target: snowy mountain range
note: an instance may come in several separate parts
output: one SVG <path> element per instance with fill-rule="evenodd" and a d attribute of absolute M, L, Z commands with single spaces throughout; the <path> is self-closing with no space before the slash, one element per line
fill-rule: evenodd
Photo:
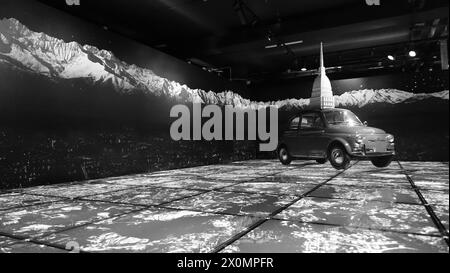
<path fill-rule="evenodd" d="M 68 42 L 40 33 L 32 31 L 15 19 L 0 19 L 0 63 L 20 70 L 38 74 L 53 81 L 57 81 L 61 79 L 86 79 L 96 84 L 107 84 L 112 86 L 116 92 L 128 94 L 137 91 L 166 97 L 184 102 L 199 102 L 222 105 L 229 104 L 240 107 L 246 107 L 257 108 L 269 105 L 287 109 L 296 108 L 303 108 L 309 106 L 309 99 L 292 99 L 268 102 L 256 102 L 246 99 L 231 91 L 227 91 L 219 93 L 197 89 L 192 89 L 186 86 L 159 76 L 151 70 L 128 64 L 115 57 L 112 52 L 101 50 L 91 45 L 81 45 L 74 41 Z M 424 94 L 416 94 L 394 89 L 381 89 L 377 90 L 365 89 L 348 92 L 335 97 L 336 105 L 342 107 L 363 107 L 375 103 L 398 104 L 433 98 L 449 100 L 449 91 Z"/>

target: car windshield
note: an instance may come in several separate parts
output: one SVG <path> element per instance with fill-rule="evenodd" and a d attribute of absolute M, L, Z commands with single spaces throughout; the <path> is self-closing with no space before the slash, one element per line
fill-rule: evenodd
<path fill-rule="evenodd" d="M 325 112 L 324 114 L 328 124 L 335 125 L 357 126 L 361 126 L 362 124 L 358 117 L 355 114 L 348 110 L 337 110 L 333 111 Z"/>

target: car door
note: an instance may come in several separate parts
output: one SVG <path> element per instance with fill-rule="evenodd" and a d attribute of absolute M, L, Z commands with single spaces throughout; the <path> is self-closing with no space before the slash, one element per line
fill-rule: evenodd
<path fill-rule="evenodd" d="M 302 115 L 299 127 L 299 132 L 298 141 L 300 145 L 299 150 L 300 155 L 306 157 L 311 157 L 313 158 L 320 157 L 320 158 L 325 156 L 325 151 L 323 146 L 326 145 L 326 140 L 324 136 L 325 129 L 325 125 L 322 117 L 319 112 L 307 112 Z"/>
<path fill-rule="evenodd" d="M 298 154 L 298 132 L 299 127 L 298 127 L 300 120 L 300 116 L 298 115 L 292 118 L 291 118 L 288 124 L 288 128 L 284 131 L 283 140 L 287 147 L 289 152 L 292 156 L 297 156 Z"/>

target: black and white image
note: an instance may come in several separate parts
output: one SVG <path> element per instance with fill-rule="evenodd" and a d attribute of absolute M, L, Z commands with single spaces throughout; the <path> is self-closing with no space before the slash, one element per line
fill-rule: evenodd
<path fill-rule="evenodd" d="M 0 253 L 57 253 L 82 252 L 171 253 L 449 253 L 449 98 L 448 45 L 449 2 L 438 0 L 367 1 L 363 0 L 127 0 L 66 1 L 34 0 L 0 0 Z M 270 259 L 258 261 L 259 265 L 270 266 Z"/>

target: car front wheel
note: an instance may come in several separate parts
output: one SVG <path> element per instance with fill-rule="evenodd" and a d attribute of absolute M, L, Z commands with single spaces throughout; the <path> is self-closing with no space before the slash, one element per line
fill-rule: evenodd
<path fill-rule="evenodd" d="M 347 169 L 350 164 L 350 157 L 344 148 L 340 145 L 335 145 L 330 149 L 328 159 L 333 167 L 336 169 Z"/>
<path fill-rule="evenodd" d="M 280 161 L 283 165 L 289 165 L 291 163 L 292 159 L 287 149 L 287 148 L 288 147 L 282 146 L 278 149 L 278 157 Z"/>
<path fill-rule="evenodd" d="M 394 156 L 385 156 L 381 157 L 378 157 L 371 159 L 372 164 L 377 167 L 382 168 L 389 166 L 392 161 L 393 157 Z"/>

